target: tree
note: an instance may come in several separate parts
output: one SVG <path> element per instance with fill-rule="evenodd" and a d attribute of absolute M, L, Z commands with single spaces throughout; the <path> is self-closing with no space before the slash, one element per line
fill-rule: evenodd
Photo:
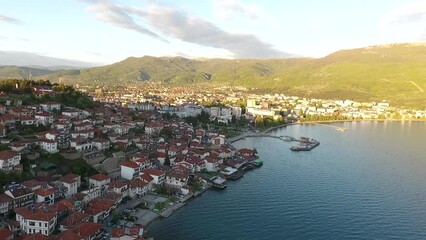
<path fill-rule="evenodd" d="M 171 162 L 169 156 L 166 156 L 164 163 L 165 166 L 170 166 L 171 164 Z"/>
<path fill-rule="evenodd" d="M 165 128 L 161 129 L 160 133 L 159 133 L 161 137 L 165 138 L 167 140 L 173 139 L 175 135 L 173 129 L 169 127 L 163 127 Z"/>
<path fill-rule="evenodd" d="M 120 219 L 121 214 L 117 211 L 114 211 L 112 214 L 111 222 L 114 224 L 117 224 Z"/>

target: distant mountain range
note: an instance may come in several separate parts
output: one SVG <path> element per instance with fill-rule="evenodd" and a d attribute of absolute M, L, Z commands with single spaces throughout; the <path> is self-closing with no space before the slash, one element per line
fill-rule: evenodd
<path fill-rule="evenodd" d="M 0 66 L 22 66 L 27 67 L 40 68 L 52 70 L 69 69 L 77 69 L 97 66 L 96 64 L 80 61 L 63 59 L 45 56 L 39 54 L 26 52 L 14 51 L 0 51 Z"/>
<path fill-rule="evenodd" d="M 364 101 L 376 101 L 387 100 L 397 106 L 409 106 L 426 107 L 426 44 L 417 43 L 395 44 L 338 51 L 323 58 L 253 59 L 213 59 L 193 60 L 180 57 L 151 57 L 147 56 L 140 58 L 131 57 L 120 62 L 105 66 L 89 68 L 78 70 L 66 70 L 47 72 L 32 70 L 32 75 L 53 81 L 61 80 L 67 83 L 76 83 L 101 85 L 112 84 L 127 84 L 132 82 L 149 81 L 157 81 L 176 86 L 185 85 L 204 84 L 212 86 L 246 86 L 256 92 L 283 93 L 314 98 L 349 99 Z M 0 77 L 25 77 L 27 69 L 19 68 L 15 69 L 0 67 Z"/>

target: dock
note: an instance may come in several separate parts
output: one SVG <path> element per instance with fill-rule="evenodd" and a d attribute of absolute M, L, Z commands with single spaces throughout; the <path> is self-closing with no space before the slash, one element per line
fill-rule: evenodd
<path fill-rule="evenodd" d="M 294 151 L 309 151 L 320 145 L 320 142 L 314 139 L 312 139 L 305 137 L 301 137 L 299 140 L 300 143 L 298 145 L 290 147 L 291 150 Z"/>

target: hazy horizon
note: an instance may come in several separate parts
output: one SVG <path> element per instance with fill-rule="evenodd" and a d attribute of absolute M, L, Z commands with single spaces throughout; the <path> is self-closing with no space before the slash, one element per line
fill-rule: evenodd
<path fill-rule="evenodd" d="M 394 43 L 424 41 L 426 34 L 423 29 L 426 23 L 426 3 L 419 1 L 394 0 L 362 1 L 347 1 L 343 2 L 306 0 L 281 2 L 271 1 L 258 2 L 246 0 L 229 0 L 187 1 L 183 3 L 176 3 L 172 1 L 145 1 L 133 0 L 119 1 L 77 0 L 55 1 L 51 0 L 30 2 L 0 0 L 0 25 L 2 29 L 0 36 L 0 51 L 15 51 L 32 53 L 55 58 L 75 60 L 102 65 L 113 63 L 130 57 L 155 56 L 180 56 L 188 58 L 277 58 L 298 56 L 319 58 L 338 50 Z"/>

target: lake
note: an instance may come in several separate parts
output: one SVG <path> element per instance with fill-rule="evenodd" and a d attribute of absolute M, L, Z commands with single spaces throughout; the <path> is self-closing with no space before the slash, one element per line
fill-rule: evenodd
<path fill-rule="evenodd" d="M 152 223 L 148 229 L 149 233 L 155 240 L 230 239 L 426 239 L 426 122 L 344 122 L 331 125 L 346 128 L 343 132 L 329 126 L 303 125 L 294 125 L 276 130 L 270 133 L 278 136 L 287 135 L 295 137 L 306 136 L 319 140 L 321 145 L 309 152 L 293 152 L 288 148 L 294 144 L 271 138 L 247 138 L 233 144 L 238 148 L 256 148 L 264 165 L 260 168 L 248 173 L 242 178 L 234 182 L 228 182 L 228 188 L 222 191 L 209 190 L 169 217 Z"/>

